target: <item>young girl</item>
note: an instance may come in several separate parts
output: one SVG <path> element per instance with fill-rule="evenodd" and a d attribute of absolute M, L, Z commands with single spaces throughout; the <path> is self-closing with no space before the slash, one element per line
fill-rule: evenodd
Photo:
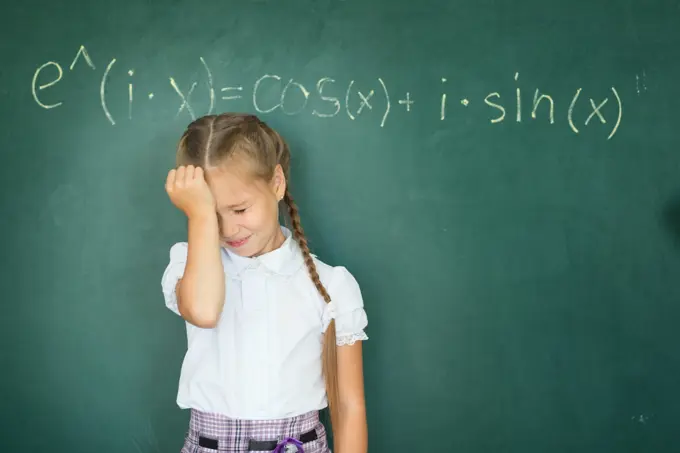
<path fill-rule="evenodd" d="M 282 452 L 329 453 L 326 434 L 318 412 L 328 405 L 337 453 L 364 453 L 368 450 L 361 346 L 367 322 L 360 287 L 345 267 L 326 265 L 310 252 L 289 187 L 289 148 L 280 135 L 253 115 L 222 114 L 202 117 L 190 124 L 180 139 L 177 152 L 177 168 L 167 173 L 166 190 L 171 200 L 188 217 L 188 241 L 175 244 L 170 248 L 170 261 L 161 279 L 166 306 L 186 320 L 188 348 L 181 370 L 177 403 L 182 408 L 190 408 L 190 425 L 181 453 L 269 451 Z M 293 232 L 278 223 L 280 201 L 286 205 Z"/>

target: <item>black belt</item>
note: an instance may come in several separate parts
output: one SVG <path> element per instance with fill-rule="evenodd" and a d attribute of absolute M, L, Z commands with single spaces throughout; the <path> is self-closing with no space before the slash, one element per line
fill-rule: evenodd
<path fill-rule="evenodd" d="M 261 441 L 250 439 L 248 445 L 248 451 L 274 451 L 278 444 L 278 441 L 272 440 Z M 198 439 L 199 446 L 210 449 L 217 450 L 219 449 L 219 443 L 217 439 L 208 438 L 200 435 Z M 318 436 L 315 428 L 301 435 L 298 439 L 302 444 L 317 440 Z"/>

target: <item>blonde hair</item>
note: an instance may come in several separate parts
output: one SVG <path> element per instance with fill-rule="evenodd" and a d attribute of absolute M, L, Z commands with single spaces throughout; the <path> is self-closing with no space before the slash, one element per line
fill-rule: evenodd
<path fill-rule="evenodd" d="M 255 176 L 269 182 L 273 178 L 276 165 L 281 165 L 287 184 L 283 200 L 286 205 L 292 226 L 293 236 L 302 252 L 308 273 L 317 290 L 328 304 L 332 299 L 321 282 L 302 227 L 298 209 L 289 189 L 290 155 L 288 143 L 273 129 L 254 115 L 246 114 L 223 113 L 219 115 L 208 115 L 197 119 L 189 125 L 179 140 L 176 157 L 177 165 L 192 165 L 204 168 L 215 167 L 236 156 L 249 159 Z M 332 425 L 335 433 L 338 420 L 339 407 L 338 400 L 336 340 L 335 324 L 332 319 L 323 338 L 322 366 Z"/>

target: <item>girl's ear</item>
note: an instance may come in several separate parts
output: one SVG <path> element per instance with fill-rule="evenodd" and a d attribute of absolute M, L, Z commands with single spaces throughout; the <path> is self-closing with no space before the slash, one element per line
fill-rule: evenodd
<path fill-rule="evenodd" d="M 274 175 L 271 182 L 273 190 L 278 201 L 283 198 L 286 191 L 286 181 L 284 173 L 282 168 L 280 164 L 277 164 L 274 171 Z"/>

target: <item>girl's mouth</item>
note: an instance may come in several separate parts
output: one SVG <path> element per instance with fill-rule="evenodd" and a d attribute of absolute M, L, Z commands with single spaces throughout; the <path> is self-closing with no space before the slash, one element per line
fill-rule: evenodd
<path fill-rule="evenodd" d="M 246 244 L 250 237 L 249 235 L 248 237 L 241 239 L 232 241 L 228 241 L 226 242 L 229 246 L 233 248 L 237 248 L 242 246 Z"/>

